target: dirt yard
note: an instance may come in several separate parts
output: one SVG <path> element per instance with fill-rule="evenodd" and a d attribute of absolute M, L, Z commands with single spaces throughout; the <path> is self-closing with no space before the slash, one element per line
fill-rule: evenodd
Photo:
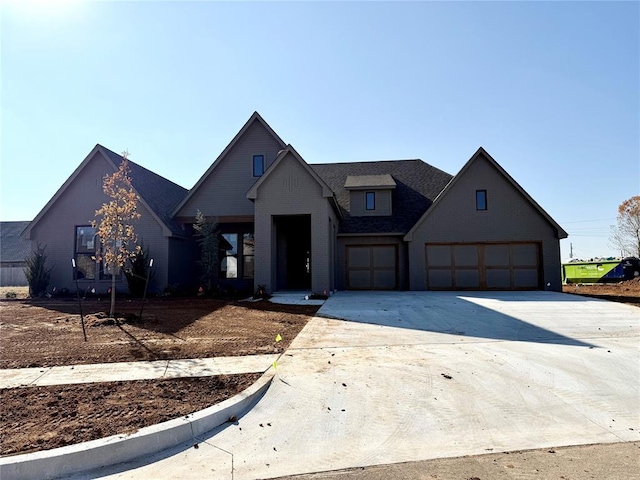
<path fill-rule="evenodd" d="M 573 294 L 586 296 L 635 305 L 640 307 L 640 277 L 635 279 L 617 283 L 589 284 L 585 284 L 563 285 L 563 292 Z"/>
<path fill-rule="evenodd" d="M 129 361 L 247 355 L 283 352 L 319 307 L 277 305 L 266 301 L 250 302 L 198 299 L 152 299 L 145 304 L 142 321 L 138 320 L 141 304 L 138 300 L 119 300 L 115 307 L 121 320 L 116 324 L 104 315 L 109 303 L 93 299 L 82 303 L 88 341 L 84 341 L 78 303 L 72 299 L 20 301 L 0 300 L 0 368 L 15 368 Z M 254 383 L 260 375 L 250 374 L 204 378 L 102 383 L 78 385 L 0 389 L 0 454 L 4 455 L 48 449 L 117 434 L 134 432 L 143 427 L 198 411 L 232 396 Z M 283 341 L 274 342 L 279 333 Z"/>

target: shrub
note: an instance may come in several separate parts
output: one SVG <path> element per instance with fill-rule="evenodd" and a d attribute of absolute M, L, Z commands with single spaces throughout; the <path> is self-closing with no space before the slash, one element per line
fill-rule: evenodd
<path fill-rule="evenodd" d="M 5 293 L 5 298 L 9 299 L 13 299 L 17 298 L 17 293 L 14 291 L 9 291 Z"/>
<path fill-rule="evenodd" d="M 150 259 L 148 249 L 141 245 L 141 248 L 129 259 L 131 268 L 125 270 L 125 274 L 131 296 L 135 297 L 139 297 L 143 296 L 149 270 Z M 149 282 L 155 275 L 155 271 L 150 271 Z"/>
<path fill-rule="evenodd" d="M 51 268 L 46 268 L 46 261 L 47 257 L 45 253 L 46 246 L 42 247 L 38 244 L 37 249 L 30 254 L 30 256 L 26 258 L 26 266 L 24 271 L 29 287 L 29 292 L 31 296 L 41 296 L 45 294 L 50 281 Z"/>

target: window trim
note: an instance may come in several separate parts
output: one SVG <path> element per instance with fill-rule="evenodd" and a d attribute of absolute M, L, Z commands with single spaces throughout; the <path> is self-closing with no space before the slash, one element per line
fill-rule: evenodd
<path fill-rule="evenodd" d="M 371 212 L 376 210 L 376 197 L 375 192 L 371 191 L 367 191 L 366 193 L 365 191 L 365 211 L 367 211 Z M 369 198 L 371 198 L 372 204 L 371 209 L 369 206 Z"/>
<path fill-rule="evenodd" d="M 253 155 L 252 167 L 253 177 L 260 177 L 264 174 L 265 170 L 265 155 L 263 154 L 255 154 L 257 155 Z M 261 159 L 260 169 L 260 173 L 257 173 L 256 165 L 256 161 L 257 159 Z"/>
<path fill-rule="evenodd" d="M 481 190 L 476 190 L 476 211 L 484 211 L 488 210 L 488 205 L 487 192 L 486 188 Z"/>

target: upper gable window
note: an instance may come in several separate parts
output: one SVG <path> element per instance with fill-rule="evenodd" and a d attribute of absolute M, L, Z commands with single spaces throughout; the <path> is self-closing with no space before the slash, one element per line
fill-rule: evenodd
<path fill-rule="evenodd" d="M 484 211 L 487 210 L 487 194 L 486 190 L 476 190 L 476 210 L 480 211 Z"/>
<path fill-rule="evenodd" d="M 263 175 L 265 169 L 264 166 L 264 155 L 254 155 L 253 158 L 253 176 L 255 177 L 259 177 Z"/>
<path fill-rule="evenodd" d="M 371 211 L 375 210 L 375 202 L 376 204 L 375 192 L 366 192 L 365 195 L 365 208 L 367 211 Z"/>

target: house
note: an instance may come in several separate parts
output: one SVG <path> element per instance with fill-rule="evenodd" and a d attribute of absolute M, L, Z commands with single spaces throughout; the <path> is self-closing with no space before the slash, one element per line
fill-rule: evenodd
<path fill-rule="evenodd" d="M 27 286 L 27 280 L 24 271 L 26 264 L 26 260 L 31 252 L 31 243 L 20 236 L 21 232 L 29 225 L 28 221 L 9 221 L 5 222 L 0 222 L 0 286 Z"/>
<path fill-rule="evenodd" d="M 455 177 L 419 160 L 308 164 L 292 145 L 285 143 L 256 111 L 192 188 L 187 190 L 130 161 L 132 183 L 141 200 L 140 217 L 135 230 L 154 258 L 156 274 L 152 289 L 158 291 L 170 285 L 197 286 L 199 249 L 193 231 L 197 211 L 217 222 L 220 232 L 219 283 L 240 290 L 252 290 L 262 285 L 267 291 L 301 290 L 319 293 L 340 290 L 416 290 L 437 289 L 472 290 L 561 289 L 559 240 L 568 235 L 482 147 L 478 149 Z M 83 274 L 80 284 L 106 287 L 111 277 L 89 259 L 99 246 L 90 222 L 105 199 L 101 188 L 103 175 L 114 172 L 123 158 L 98 144 L 25 230 L 23 237 L 46 245 L 54 265 L 52 284 L 72 288 L 71 258 L 75 258 Z M 126 288 L 122 277 L 118 288 Z"/>
<path fill-rule="evenodd" d="M 32 245 L 46 245 L 49 265 L 52 269 L 50 287 L 75 289 L 72 259 L 76 261 L 78 282 L 81 289 L 92 287 L 105 292 L 111 284 L 111 278 L 102 265 L 92 260 L 99 247 L 95 228 L 91 227 L 91 222 L 96 219 L 95 213 L 108 199 L 101 189 L 105 175 L 114 173 L 122 160 L 121 156 L 97 144 L 22 233 L 23 237 L 31 241 Z M 188 246 L 191 242 L 180 225 L 171 218 L 171 209 L 186 194 L 187 190 L 133 162 L 129 162 L 132 184 L 140 199 L 138 211 L 142 216 L 135 226 L 139 241 L 154 259 L 154 284 L 150 287 L 157 291 L 167 285 L 184 281 L 180 269 L 173 267 L 189 253 Z M 126 290 L 126 280 L 122 272 L 117 272 L 117 289 Z"/>

